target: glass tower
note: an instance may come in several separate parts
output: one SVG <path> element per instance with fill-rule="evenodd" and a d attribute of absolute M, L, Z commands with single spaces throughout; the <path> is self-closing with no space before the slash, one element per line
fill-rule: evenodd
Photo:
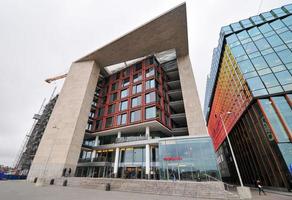
<path fill-rule="evenodd" d="M 218 47 L 214 49 L 211 70 L 207 83 L 204 110 L 209 132 L 212 138 L 220 163 L 222 178 L 228 181 L 236 182 L 236 176 L 226 140 L 226 135 L 223 128 L 223 122 L 226 127 L 238 161 L 244 184 L 254 185 L 254 181 L 259 178 L 266 186 L 291 188 L 292 158 L 292 76 L 292 4 L 290 4 L 223 27 L 222 26 Z"/>

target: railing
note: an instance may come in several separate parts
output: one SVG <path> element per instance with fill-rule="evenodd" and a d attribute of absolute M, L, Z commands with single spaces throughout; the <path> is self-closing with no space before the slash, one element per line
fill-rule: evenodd
<path fill-rule="evenodd" d="M 206 176 L 208 182 L 209 181 L 216 181 L 221 182 L 224 184 L 224 188 L 227 192 L 228 191 L 232 193 L 236 193 L 237 195 L 237 188 L 238 186 L 230 184 L 224 183 L 223 181 L 211 176 L 207 174 L 203 174 Z"/>
<path fill-rule="evenodd" d="M 145 136 L 138 136 L 134 137 L 134 136 L 132 137 L 124 137 L 116 138 L 115 142 L 118 143 L 130 142 L 135 141 L 146 140 L 149 138 Z"/>

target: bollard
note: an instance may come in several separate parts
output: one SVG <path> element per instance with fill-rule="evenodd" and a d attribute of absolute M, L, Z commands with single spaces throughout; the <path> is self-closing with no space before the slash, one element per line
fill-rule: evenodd
<path fill-rule="evenodd" d="M 105 187 L 105 191 L 110 191 L 110 184 L 108 182 Z"/>

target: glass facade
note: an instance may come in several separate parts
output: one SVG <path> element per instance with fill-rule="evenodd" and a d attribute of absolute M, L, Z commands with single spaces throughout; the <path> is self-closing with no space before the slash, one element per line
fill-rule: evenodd
<path fill-rule="evenodd" d="M 266 186 L 292 188 L 292 173 L 292 149 L 292 112 L 291 108 L 292 76 L 292 4 L 290 4 L 261 14 L 224 27 L 222 27 L 218 46 L 214 51 L 210 75 L 207 84 L 204 110 L 209 132 L 216 150 L 223 179 L 227 181 L 236 182 L 237 177 L 233 161 L 230 155 L 230 150 L 226 142 L 226 135 L 223 127 L 224 123 L 235 153 L 244 184 L 254 185 L 254 180 L 260 178 Z"/>
<path fill-rule="evenodd" d="M 160 175 L 161 179 L 172 180 L 186 180 L 199 181 L 207 179 L 207 175 L 220 179 L 220 175 L 217 167 L 215 154 L 213 149 L 212 142 L 210 138 L 197 138 L 195 139 L 189 139 L 171 140 L 161 141 L 159 144 L 159 153 L 160 171 Z"/>

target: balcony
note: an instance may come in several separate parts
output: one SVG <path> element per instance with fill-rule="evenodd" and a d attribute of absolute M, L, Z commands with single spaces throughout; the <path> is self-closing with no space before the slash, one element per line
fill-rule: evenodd
<path fill-rule="evenodd" d="M 116 138 L 115 142 L 118 143 L 130 142 L 137 141 L 146 140 L 149 138 L 145 136 L 129 136 L 131 137 L 126 137 Z"/>

